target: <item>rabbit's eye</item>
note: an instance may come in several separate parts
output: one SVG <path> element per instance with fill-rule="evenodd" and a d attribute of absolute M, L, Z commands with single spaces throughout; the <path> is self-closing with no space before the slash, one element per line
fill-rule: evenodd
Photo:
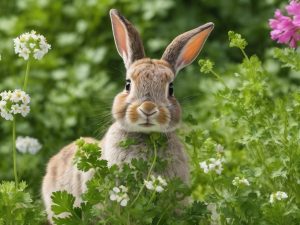
<path fill-rule="evenodd" d="M 128 91 L 129 93 L 131 85 L 131 80 L 128 79 L 127 78 L 125 87 L 126 91 Z"/>
<path fill-rule="evenodd" d="M 170 83 L 169 86 L 169 96 L 173 96 L 174 91 L 173 87 L 173 83 Z"/>

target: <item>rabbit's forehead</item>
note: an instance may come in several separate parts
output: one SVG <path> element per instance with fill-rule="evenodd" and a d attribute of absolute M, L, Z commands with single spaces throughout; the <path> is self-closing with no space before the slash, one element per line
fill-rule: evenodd
<path fill-rule="evenodd" d="M 143 60 L 139 60 L 133 64 L 130 68 L 127 73 L 127 79 L 130 79 L 136 83 L 136 85 L 143 85 L 151 83 L 164 84 L 172 82 L 174 78 L 174 74 L 172 70 L 168 64 L 164 61 L 160 60 L 146 59 L 141 59 Z"/>

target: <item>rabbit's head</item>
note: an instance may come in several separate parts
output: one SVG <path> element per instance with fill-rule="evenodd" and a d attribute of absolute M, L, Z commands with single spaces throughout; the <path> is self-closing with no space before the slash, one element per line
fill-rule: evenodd
<path fill-rule="evenodd" d="M 124 90 L 115 97 L 112 112 L 115 119 L 127 132 L 167 132 L 172 131 L 176 128 L 180 121 L 181 115 L 181 109 L 179 104 L 174 95 L 173 82 L 178 71 L 191 63 L 198 55 L 206 40 L 213 28 L 213 23 L 209 23 L 184 33 L 175 38 L 166 49 L 161 59 L 154 59 L 146 58 L 142 42 L 138 33 L 131 23 L 116 10 L 112 9 L 110 14 L 115 42 L 118 52 L 123 59 L 126 69 L 126 82 Z"/>

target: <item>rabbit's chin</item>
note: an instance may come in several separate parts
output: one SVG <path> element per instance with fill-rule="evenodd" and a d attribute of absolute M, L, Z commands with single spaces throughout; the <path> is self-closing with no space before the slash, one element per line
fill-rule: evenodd
<path fill-rule="evenodd" d="M 156 132 L 165 133 L 174 131 L 177 127 L 175 126 L 172 127 L 163 125 L 155 124 L 146 124 L 148 123 L 141 124 L 137 124 L 129 123 L 122 121 L 117 121 L 122 128 L 123 129 L 128 132 L 138 132 L 145 133 Z"/>

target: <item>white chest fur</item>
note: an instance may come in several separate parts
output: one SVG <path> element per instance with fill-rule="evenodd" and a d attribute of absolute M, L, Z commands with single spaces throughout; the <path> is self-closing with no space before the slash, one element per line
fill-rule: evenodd
<path fill-rule="evenodd" d="M 110 127 L 102 141 L 102 155 L 103 159 L 107 160 L 109 165 L 115 164 L 119 165 L 125 162 L 130 162 L 134 158 L 141 158 L 145 160 L 150 160 L 153 155 L 153 149 L 149 149 L 149 145 L 146 144 L 147 138 L 147 134 L 133 133 L 129 133 L 125 131 L 116 123 Z M 184 182 L 188 182 L 188 166 L 187 157 L 182 145 L 174 132 L 165 133 L 167 142 L 165 149 L 157 149 L 157 153 L 159 158 L 163 160 L 167 160 L 168 164 L 164 175 L 168 177 L 177 177 L 181 178 Z M 136 144 L 130 145 L 128 148 L 120 147 L 120 143 L 128 138 L 136 140 Z"/>

